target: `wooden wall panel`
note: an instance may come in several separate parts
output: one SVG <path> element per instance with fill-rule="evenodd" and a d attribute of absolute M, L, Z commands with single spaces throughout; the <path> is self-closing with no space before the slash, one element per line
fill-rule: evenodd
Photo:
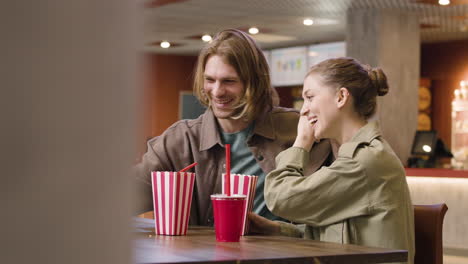
<path fill-rule="evenodd" d="M 451 102 L 453 98 L 453 91 L 458 88 L 461 80 L 468 80 L 468 40 L 429 44 L 423 44 L 421 48 L 421 76 L 427 78 L 431 79 L 432 83 L 431 87 L 432 93 L 432 119 L 433 129 L 437 130 L 440 137 L 449 148 L 451 144 Z"/>
<path fill-rule="evenodd" d="M 192 91 L 193 75 L 197 57 L 193 56 L 167 55 L 149 54 L 145 54 L 144 57 L 144 94 L 142 101 L 143 107 L 142 107 L 144 122 L 144 144 L 148 139 L 160 134 L 171 125 L 178 120 L 179 102 L 179 91 Z"/>
<path fill-rule="evenodd" d="M 295 87 L 291 86 L 286 86 L 282 87 L 276 87 L 276 90 L 280 99 L 280 106 L 285 107 L 292 108 L 293 106 L 293 104 L 292 89 Z"/>

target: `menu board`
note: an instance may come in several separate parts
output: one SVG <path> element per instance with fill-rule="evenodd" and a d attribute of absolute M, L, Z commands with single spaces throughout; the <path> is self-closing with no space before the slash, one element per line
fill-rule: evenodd
<path fill-rule="evenodd" d="M 272 78 L 272 82 L 273 86 L 282 86 L 297 85 L 301 85 L 307 72 L 307 47 L 296 47 L 280 49 L 276 49 L 271 51 L 270 65 Z"/>
<path fill-rule="evenodd" d="M 330 42 L 332 43 L 317 44 L 308 46 L 308 68 L 324 60 L 331 58 L 342 57 L 346 56 L 346 46 L 345 42 Z"/>

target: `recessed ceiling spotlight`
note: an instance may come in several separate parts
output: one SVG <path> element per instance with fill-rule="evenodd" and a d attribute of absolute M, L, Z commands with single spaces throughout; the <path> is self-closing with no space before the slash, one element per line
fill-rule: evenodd
<path fill-rule="evenodd" d="M 308 18 L 306 19 L 304 19 L 303 22 L 304 25 L 309 26 L 314 24 L 314 21 L 312 19 Z"/>
<path fill-rule="evenodd" d="M 450 0 L 440 0 L 438 1 L 439 5 L 449 5 L 450 4 Z"/>
<path fill-rule="evenodd" d="M 201 38 L 204 42 L 208 42 L 212 40 L 212 37 L 210 35 L 206 34 L 201 37 Z"/>
<path fill-rule="evenodd" d="M 424 149 L 422 150 L 428 153 L 431 152 L 432 148 L 428 145 L 423 145 L 422 149 Z"/>
<path fill-rule="evenodd" d="M 170 43 L 167 41 L 162 41 L 160 44 L 161 47 L 164 48 L 169 48 L 170 47 Z"/>
<path fill-rule="evenodd" d="M 253 35 L 258 34 L 259 33 L 259 29 L 255 27 L 250 27 L 252 28 L 249 28 L 248 32 Z"/>

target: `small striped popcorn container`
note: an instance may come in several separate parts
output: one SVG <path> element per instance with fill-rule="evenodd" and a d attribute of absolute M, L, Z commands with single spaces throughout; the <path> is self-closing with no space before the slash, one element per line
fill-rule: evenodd
<path fill-rule="evenodd" d="M 248 234 L 249 230 L 249 222 L 247 216 L 247 214 L 253 210 L 253 201 L 254 201 L 258 176 L 237 174 L 230 174 L 230 191 L 232 195 L 246 195 L 246 205 L 244 210 L 243 219 L 242 235 Z M 222 174 L 222 192 L 225 193 L 224 184 L 225 174 Z"/>
<path fill-rule="evenodd" d="M 153 199 L 153 203 L 155 219 L 155 232 L 159 235 L 186 235 L 189 220 L 195 177 L 195 173 L 185 172 L 165 172 L 153 171 L 151 177 L 152 181 Z"/>

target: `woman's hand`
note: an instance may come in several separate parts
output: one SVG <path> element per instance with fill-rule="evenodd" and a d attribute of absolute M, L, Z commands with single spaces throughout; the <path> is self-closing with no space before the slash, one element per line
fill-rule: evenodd
<path fill-rule="evenodd" d="M 296 147 L 300 147 L 306 150 L 306 151 L 310 151 L 312 147 L 312 146 L 316 139 L 314 135 L 314 128 L 308 121 L 306 116 L 302 115 L 301 115 L 298 123 L 298 127 L 297 136 L 295 142 L 293 146 Z"/>
<path fill-rule="evenodd" d="M 279 235 L 280 233 L 280 225 L 278 222 L 272 221 L 268 219 L 258 215 L 254 213 L 249 213 L 248 216 L 250 223 L 250 232 L 248 233 L 271 235 Z"/>

